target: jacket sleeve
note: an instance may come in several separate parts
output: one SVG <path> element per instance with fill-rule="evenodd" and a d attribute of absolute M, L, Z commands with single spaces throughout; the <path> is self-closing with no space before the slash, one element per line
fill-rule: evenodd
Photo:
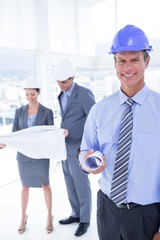
<path fill-rule="evenodd" d="M 54 125 L 54 121 L 53 112 L 51 109 L 48 109 L 47 114 L 47 125 Z"/>
<path fill-rule="evenodd" d="M 19 130 L 19 111 L 20 110 L 16 109 L 14 119 L 13 121 L 12 132 L 14 132 Z"/>
<path fill-rule="evenodd" d="M 95 103 L 95 98 L 92 92 L 93 91 L 91 91 L 88 89 L 86 89 L 86 91 L 84 95 L 83 96 L 82 101 L 83 109 L 86 115 L 88 115 L 89 112 L 92 107 Z"/>

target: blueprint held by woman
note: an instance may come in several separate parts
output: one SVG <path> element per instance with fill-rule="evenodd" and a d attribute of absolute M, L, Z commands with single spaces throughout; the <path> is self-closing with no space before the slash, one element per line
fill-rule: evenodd
<path fill-rule="evenodd" d="M 5 143 L 8 147 L 16 150 L 29 157 L 37 159 L 46 158 L 54 158 L 62 160 L 66 160 L 66 149 L 65 142 L 64 129 L 60 128 L 56 126 L 35 126 L 28 128 L 15 132 L 9 134 L 1 135 L 0 136 L 0 141 L 1 143 Z"/>

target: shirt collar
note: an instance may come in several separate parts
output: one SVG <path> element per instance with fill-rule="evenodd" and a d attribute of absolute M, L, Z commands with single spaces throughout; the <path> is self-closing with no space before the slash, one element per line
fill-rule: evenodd
<path fill-rule="evenodd" d="M 149 90 L 147 86 L 145 84 L 144 87 L 131 98 L 138 104 L 140 105 L 144 105 L 143 104 L 147 96 Z M 119 104 L 122 105 L 128 98 L 129 97 L 125 95 L 122 91 L 121 89 L 119 92 Z"/>
<path fill-rule="evenodd" d="M 63 93 L 67 94 L 67 95 L 69 98 L 75 85 L 75 83 L 74 81 L 71 87 L 68 91 L 67 91 Z"/>

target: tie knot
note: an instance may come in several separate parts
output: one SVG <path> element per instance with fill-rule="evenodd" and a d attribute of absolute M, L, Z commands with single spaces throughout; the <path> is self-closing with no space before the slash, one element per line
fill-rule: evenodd
<path fill-rule="evenodd" d="M 126 103 L 128 107 L 132 107 L 135 101 L 133 99 L 129 98 L 126 100 Z"/>
<path fill-rule="evenodd" d="M 63 94 L 67 99 L 68 96 L 66 92 L 63 92 Z"/>

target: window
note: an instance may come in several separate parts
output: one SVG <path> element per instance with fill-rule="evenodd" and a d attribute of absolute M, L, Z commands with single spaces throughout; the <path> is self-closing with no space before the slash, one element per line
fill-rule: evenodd
<path fill-rule="evenodd" d="M 24 79 L 25 78 L 30 76 L 35 75 L 35 57 L 34 53 L 26 51 L 17 50 L 9 49 L 0 49 L 0 125 L 4 125 L 12 123 L 15 109 L 20 106 L 24 104 L 24 92 L 22 88 L 22 83 Z"/>

